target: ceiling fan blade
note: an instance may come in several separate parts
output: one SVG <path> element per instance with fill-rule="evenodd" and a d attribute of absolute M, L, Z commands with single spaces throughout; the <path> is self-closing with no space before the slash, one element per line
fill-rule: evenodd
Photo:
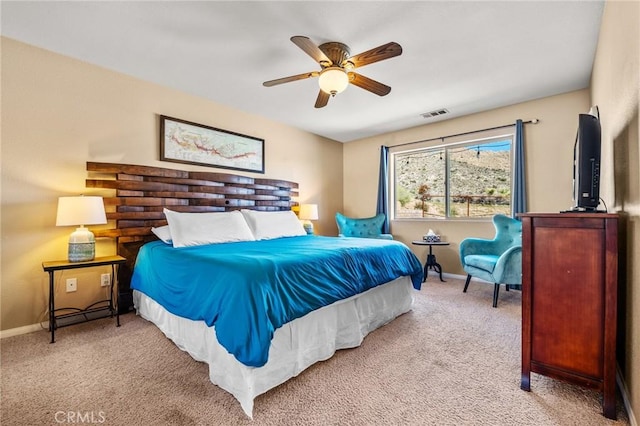
<path fill-rule="evenodd" d="M 371 64 L 380 61 L 398 56 L 402 54 L 402 48 L 397 42 L 389 42 L 389 43 L 382 45 L 351 57 L 345 60 L 343 66 L 350 61 L 354 66 L 356 68 Z"/>
<path fill-rule="evenodd" d="M 390 87 L 379 82 L 359 74 L 352 72 L 348 73 L 350 83 L 380 96 L 385 96 L 391 91 L 391 87 Z"/>
<path fill-rule="evenodd" d="M 317 99 L 316 98 L 315 108 L 321 108 L 327 105 L 330 95 L 320 89 Z"/>
<path fill-rule="evenodd" d="M 264 82 L 262 86 L 270 87 L 281 84 L 285 83 L 304 79 L 312 77 L 317 77 L 319 74 L 319 72 L 314 71 L 287 77 L 277 79 Z"/>
<path fill-rule="evenodd" d="M 293 36 L 290 40 L 311 57 L 318 63 L 325 67 L 331 66 L 333 63 L 317 45 L 311 41 L 308 37 L 302 36 Z"/>

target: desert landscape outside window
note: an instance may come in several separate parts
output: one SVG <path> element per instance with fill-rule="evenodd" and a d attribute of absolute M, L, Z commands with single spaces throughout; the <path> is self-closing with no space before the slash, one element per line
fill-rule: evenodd
<path fill-rule="evenodd" d="M 443 219 L 466 218 L 490 218 L 496 214 L 512 215 L 512 192 L 513 135 L 505 135 L 484 139 L 473 139 L 471 134 L 467 141 L 391 153 L 392 168 L 393 210 L 394 219 L 416 218 Z"/>

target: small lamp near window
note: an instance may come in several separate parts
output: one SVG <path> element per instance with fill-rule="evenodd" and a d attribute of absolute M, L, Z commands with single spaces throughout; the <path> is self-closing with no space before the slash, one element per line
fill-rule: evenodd
<path fill-rule="evenodd" d="M 299 219 L 303 222 L 303 226 L 305 230 L 308 235 L 313 235 L 314 231 L 313 227 L 312 220 L 318 220 L 318 204 L 301 204 L 299 211 Z"/>
<path fill-rule="evenodd" d="M 95 239 L 94 234 L 84 227 L 84 225 L 107 224 L 107 220 L 102 197 L 96 196 L 70 196 L 68 197 L 59 197 L 57 213 L 56 226 L 80 226 L 69 236 L 68 255 L 68 260 L 71 262 L 89 261 L 95 259 Z"/>

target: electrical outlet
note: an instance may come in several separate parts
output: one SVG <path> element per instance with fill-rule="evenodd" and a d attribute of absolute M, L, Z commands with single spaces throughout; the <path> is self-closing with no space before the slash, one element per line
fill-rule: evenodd
<path fill-rule="evenodd" d="M 109 273 L 105 273 L 101 274 L 101 286 L 103 287 L 112 285 L 111 284 L 111 277 Z"/>
<path fill-rule="evenodd" d="M 77 290 L 77 278 L 68 278 L 66 281 L 66 291 L 67 293 L 72 292 L 76 292 Z"/>

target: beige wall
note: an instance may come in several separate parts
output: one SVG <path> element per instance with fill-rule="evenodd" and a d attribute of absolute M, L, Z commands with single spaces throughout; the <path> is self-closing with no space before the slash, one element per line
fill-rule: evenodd
<path fill-rule="evenodd" d="M 602 121 L 603 180 L 602 195 L 612 210 L 620 212 L 626 219 L 626 247 L 623 253 L 621 289 L 619 301 L 620 317 L 619 348 L 622 353 L 618 354 L 630 404 L 637 423 L 640 412 L 640 290 L 640 209 L 640 119 L 639 114 L 640 78 L 640 2 L 608 1 L 605 6 L 591 82 L 591 98 L 594 104 L 599 105 Z"/>
<path fill-rule="evenodd" d="M 158 161 L 158 115 L 163 114 L 265 139 L 266 171 L 264 175 L 237 172 L 242 175 L 270 177 L 298 182 L 301 186 L 298 201 L 319 203 L 320 219 L 316 224 L 317 233 L 335 235 L 337 231 L 333 217 L 334 213 L 342 208 L 342 144 L 196 97 L 136 79 L 8 39 L 2 37 L 2 101 L 1 288 L 1 330 L 36 324 L 43 319 L 48 298 L 48 278 L 41 268 L 42 261 L 66 258 L 66 241 L 73 228 L 57 228 L 54 223 L 58 196 L 93 193 L 85 189 L 86 161 L 120 162 L 183 169 L 227 171 Z M 70 295 L 70 304 L 79 305 L 101 291 L 94 281 L 102 270 L 94 272 L 66 271 L 60 281 L 57 296 L 64 304 L 64 277 L 78 277 L 79 291 Z M 104 240 L 97 243 L 97 256 L 116 253 L 112 240 Z"/>
<path fill-rule="evenodd" d="M 535 118 L 541 121 L 537 124 L 525 124 L 525 144 L 528 212 L 556 212 L 572 207 L 572 171 L 573 149 L 579 113 L 589 111 L 589 93 L 587 89 L 541 99 L 397 132 L 347 143 L 344 149 L 344 208 L 346 213 L 358 216 L 367 216 L 375 213 L 378 179 L 379 150 L 381 145 L 392 146 L 415 141 L 425 140 L 512 123 L 517 119 L 529 120 Z M 408 244 L 414 239 L 418 239 L 431 228 L 452 244 L 447 247 L 435 248 L 438 261 L 447 273 L 464 274 L 458 257 L 458 245 L 461 240 L 469 236 L 492 238 L 495 231 L 490 220 L 404 220 L 392 221 L 391 228 L 395 238 Z M 411 246 L 415 253 L 422 259 L 426 258 L 427 248 Z"/>

